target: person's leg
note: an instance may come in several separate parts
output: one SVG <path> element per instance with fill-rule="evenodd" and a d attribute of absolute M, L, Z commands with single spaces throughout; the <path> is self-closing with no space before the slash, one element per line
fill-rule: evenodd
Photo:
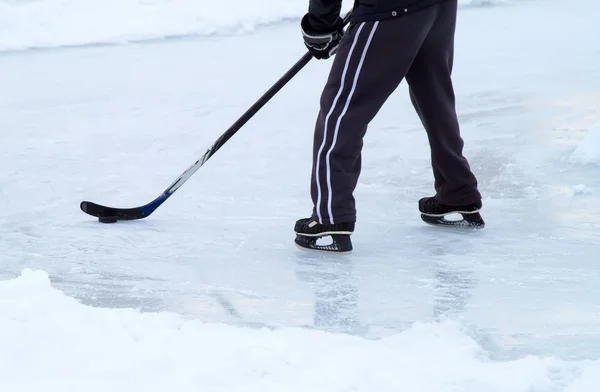
<path fill-rule="evenodd" d="M 436 17 L 438 5 L 417 12 L 391 20 L 363 23 L 353 26 L 340 45 L 321 97 L 321 106 L 314 131 L 313 166 L 311 185 L 311 194 L 314 205 L 312 219 L 321 225 L 337 226 L 344 223 L 354 223 L 356 219 L 355 201 L 353 195 L 361 169 L 361 152 L 366 128 L 403 79 Z"/>
<path fill-rule="evenodd" d="M 470 168 L 468 161 L 463 155 L 463 145 L 455 105 L 455 97 L 451 75 L 453 65 L 454 45 L 454 38 L 457 10 L 457 0 L 447 0 L 440 4 L 437 17 L 427 37 L 424 41 L 406 76 L 410 89 L 411 100 L 426 130 L 431 148 L 431 160 L 435 181 L 436 199 L 438 203 L 454 206 L 465 206 L 472 205 L 476 211 L 480 206 L 481 196 L 477 188 L 477 181 Z"/>

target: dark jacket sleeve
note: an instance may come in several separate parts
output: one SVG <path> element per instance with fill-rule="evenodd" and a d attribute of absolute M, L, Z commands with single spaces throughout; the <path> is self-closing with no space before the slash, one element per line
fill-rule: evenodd
<path fill-rule="evenodd" d="M 311 26 L 315 31 L 329 31 L 336 26 L 340 16 L 342 0 L 309 0 L 309 6 L 308 19 Z"/>

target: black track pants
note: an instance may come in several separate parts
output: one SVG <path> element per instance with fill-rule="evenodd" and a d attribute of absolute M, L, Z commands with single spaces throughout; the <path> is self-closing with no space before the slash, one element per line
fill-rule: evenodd
<path fill-rule="evenodd" d="M 481 200 L 476 179 L 462 153 L 463 145 L 456 113 L 454 92 L 451 77 L 457 9 L 457 0 L 448 0 L 431 7 L 393 19 L 361 23 L 351 26 L 341 43 L 332 65 L 328 80 L 321 96 L 320 109 L 315 128 L 311 193 L 314 205 L 313 218 L 324 224 L 356 221 L 355 201 L 353 195 L 361 170 L 361 152 L 366 128 L 405 77 L 410 89 L 411 100 L 428 134 L 437 197 L 442 203 L 458 205 Z"/>

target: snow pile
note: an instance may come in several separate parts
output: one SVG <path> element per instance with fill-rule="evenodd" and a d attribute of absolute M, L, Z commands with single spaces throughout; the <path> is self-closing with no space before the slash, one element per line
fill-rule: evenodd
<path fill-rule="evenodd" d="M 46 391 L 166 391 L 293 391 L 391 391 L 406 390 L 426 392 L 476 391 L 501 392 L 549 391 L 568 386 L 567 392 L 596 392 L 600 374 L 598 363 L 567 363 L 552 359 L 530 357 L 510 362 L 487 361 L 483 350 L 454 324 L 417 324 L 405 332 L 377 341 L 300 329 L 260 330 L 191 321 L 169 313 L 140 313 L 130 309 L 101 309 L 84 306 L 53 288 L 45 272 L 26 270 L 17 279 L 0 282 L 0 390 L 13 392 Z"/>
<path fill-rule="evenodd" d="M 575 195 L 578 195 L 589 194 L 593 193 L 591 189 L 589 188 L 584 184 L 577 184 L 572 186 L 572 190 Z"/>
<path fill-rule="evenodd" d="M 600 164 L 600 122 L 598 122 L 590 128 L 583 139 L 571 155 L 570 160 L 573 162 L 587 164 Z"/>
<path fill-rule="evenodd" d="M 149 39 L 194 35 L 208 35 L 225 32 L 243 32 L 252 31 L 255 27 L 283 20 L 287 18 L 296 18 L 304 12 L 308 5 L 304 1 L 290 0 L 240 0 L 236 1 L 192 0 L 36 0 L 25 1 L 10 0 L 0 0 L 0 49 L 5 50 L 38 47 L 48 47 L 102 43 L 116 43 Z"/>
<path fill-rule="evenodd" d="M 585 369 L 580 376 L 580 377 L 570 384 L 563 392 L 579 392 L 597 390 L 600 383 L 600 363 L 595 364 L 590 366 Z"/>
<path fill-rule="evenodd" d="M 308 9 L 308 0 L 245 0 L 225 1 L 201 0 L 0 0 L 0 51 L 106 43 L 116 43 L 173 37 L 230 33 L 243 33 L 252 31 L 257 27 L 291 19 L 298 20 Z M 483 5 L 502 0 L 461 0 L 460 5 Z M 352 2 L 344 1 L 344 12 L 352 6 Z"/>

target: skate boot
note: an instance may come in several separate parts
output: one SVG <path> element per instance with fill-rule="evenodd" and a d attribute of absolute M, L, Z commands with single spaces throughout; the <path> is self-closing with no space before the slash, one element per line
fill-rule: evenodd
<path fill-rule="evenodd" d="M 457 206 L 449 205 L 440 203 L 435 197 L 427 197 L 419 200 L 419 209 L 423 221 L 432 225 L 441 225 L 462 228 L 483 228 L 485 223 L 478 211 L 483 207 L 481 201 L 469 204 Z M 446 219 L 446 215 L 460 214 L 463 219 L 455 220 Z"/>
<path fill-rule="evenodd" d="M 321 224 L 311 218 L 305 218 L 297 221 L 294 228 L 296 235 L 295 243 L 302 249 L 316 250 L 346 254 L 352 252 L 352 245 L 350 236 L 354 230 L 355 223 L 340 223 L 331 225 Z M 324 245 L 316 242 L 324 237 L 331 237 L 331 243 Z"/>

